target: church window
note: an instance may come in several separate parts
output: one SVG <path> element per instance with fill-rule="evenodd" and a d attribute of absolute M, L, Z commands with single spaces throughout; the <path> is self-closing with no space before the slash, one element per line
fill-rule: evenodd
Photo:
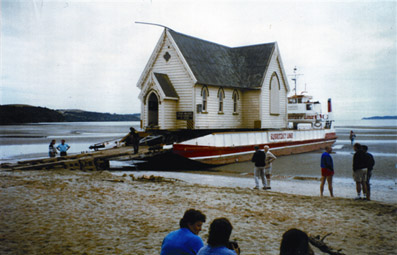
<path fill-rule="evenodd" d="M 280 114 L 280 85 L 278 77 L 276 73 L 273 73 L 270 83 L 270 114 L 272 114 L 276 115 Z"/>

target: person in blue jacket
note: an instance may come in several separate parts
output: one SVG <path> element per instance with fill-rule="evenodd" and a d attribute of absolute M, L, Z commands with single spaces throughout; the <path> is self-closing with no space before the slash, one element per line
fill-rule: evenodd
<path fill-rule="evenodd" d="M 202 228 L 203 223 L 206 221 L 206 217 L 200 210 L 190 209 L 185 212 L 183 217 L 180 221 L 180 229 L 172 232 L 167 235 L 164 239 L 162 243 L 161 251 L 160 255 L 193 255 L 197 254 L 200 249 L 204 246 L 202 239 L 198 235 Z"/>
<path fill-rule="evenodd" d="M 331 197 L 333 197 L 333 191 L 332 180 L 334 173 L 333 159 L 332 158 L 330 154 L 332 152 L 332 148 L 330 146 L 326 146 L 328 147 L 325 147 L 325 152 L 322 154 L 321 159 L 321 175 L 320 192 L 321 198 L 323 195 L 325 181 L 327 181 L 330 194 Z"/>
<path fill-rule="evenodd" d="M 209 231 L 208 243 L 209 244 L 200 249 L 198 255 L 235 255 L 240 254 L 240 250 L 236 242 L 228 242 L 233 228 L 231 224 L 227 218 L 217 218 L 211 223 Z"/>

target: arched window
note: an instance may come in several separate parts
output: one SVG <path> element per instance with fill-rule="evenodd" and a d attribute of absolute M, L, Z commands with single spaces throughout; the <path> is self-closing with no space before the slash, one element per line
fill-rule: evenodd
<path fill-rule="evenodd" d="M 276 73 L 273 73 L 273 74 L 270 81 L 270 87 L 269 85 L 270 91 L 270 114 L 276 114 L 276 115 L 280 114 L 280 100 L 279 96 L 280 90 L 280 85 L 278 77 Z"/>
<path fill-rule="evenodd" d="M 207 86 L 203 86 L 201 91 L 202 101 L 202 110 L 203 112 L 207 112 L 207 97 L 209 97 L 209 92 Z"/>
<path fill-rule="evenodd" d="M 218 111 L 219 113 L 223 113 L 223 109 L 224 103 L 225 94 L 223 88 L 219 88 L 218 93 L 219 104 Z"/>
<path fill-rule="evenodd" d="M 233 113 L 238 113 L 238 105 L 239 95 L 237 90 L 234 90 L 233 93 L 232 97 L 233 101 Z"/>

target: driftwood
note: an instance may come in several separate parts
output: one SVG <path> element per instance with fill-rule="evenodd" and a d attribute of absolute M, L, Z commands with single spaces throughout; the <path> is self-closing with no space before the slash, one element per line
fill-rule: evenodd
<path fill-rule="evenodd" d="M 324 239 L 328 236 L 332 234 L 333 233 L 329 233 L 322 237 L 322 239 L 319 235 L 315 236 L 309 236 L 309 240 L 311 244 L 319 249 L 323 252 L 333 255 L 346 255 L 340 251 L 342 251 L 342 249 L 340 249 L 336 251 L 332 250 L 334 249 L 325 244 Z"/>

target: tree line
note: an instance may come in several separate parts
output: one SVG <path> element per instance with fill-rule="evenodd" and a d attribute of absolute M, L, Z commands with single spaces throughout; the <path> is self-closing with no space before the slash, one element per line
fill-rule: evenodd
<path fill-rule="evenodd" d="M 93 112 L 78 110 L 54 110 L 43 107 L 39 107 L 27 105 L 0 105 L 0 125 L 11 124 L 36 123 L 41 122 L 78 122 L 101 121 L 140 121 L 140 114 L 115 114 L 107 113 Z"/>

